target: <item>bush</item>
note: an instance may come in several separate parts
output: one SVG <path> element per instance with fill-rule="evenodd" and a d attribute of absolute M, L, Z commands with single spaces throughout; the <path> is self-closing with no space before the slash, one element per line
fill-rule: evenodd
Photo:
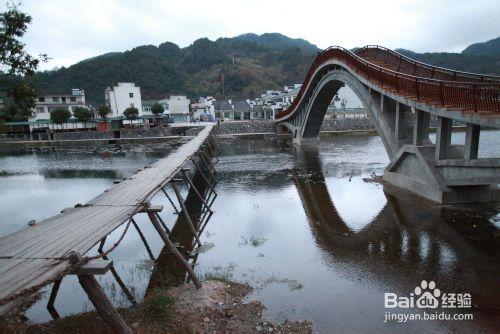
<path fill-rule="evenodd" d="M 159 104 L 160 103 L 155 103 L 152 107 L 152 109 L 151 110 L 154 115 L 158 115 L 163 113 L 164 112 L 164 108 L 163 105 Z"/>
<path fill-rule="evenodd" d="M 131 120 L 136 119 L 139 114 L 139 110 L 137 108 L 133 107 L 129 107 L 123 113 L 126 118 Z"/>
<path fill-rule="evenodd" d="M 70 111 L 64 108 L 57 108 L 50 113 L 50 117 L 53 122 L 58 124 L 65 123 L 71 116 L 71 115 Z"/>
<path fill-rule="evenodd" d="M 78 108 L 74 108 L 73 113 L 74 117 L 78 119 L 81 122 L 85 122 L 89 119 L 92 118 L 92 112 L 86 108 L 82 107 L 76 107 Z"/>
<path fill-rule="evenodd" d="M 98 109 L 98 113 L 100 117 L 106 119 L 108 115 L 111 111 L 109 107 L 105 105 L 101 105 Z"/>

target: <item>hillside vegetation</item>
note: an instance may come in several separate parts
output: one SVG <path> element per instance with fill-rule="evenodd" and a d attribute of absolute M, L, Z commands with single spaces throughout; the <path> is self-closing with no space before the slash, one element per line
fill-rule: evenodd
<path fill-rule="evenodd" d="M 220 98 L 222 93 L 221 76 L 224 75 L 226 98 L 256 97 L 266 90 L 280 88 L 283 84 L 301 82 L 319 48 L 303 39 L 292 39 L 280 34 L 275 33 L 259 35 L 246 34 L 231 38 L 219 38 L 214 42 L 202 37 L 186 48 L 180 48 L 174 43 L 166 42 L 156 46 L 151 45 L 141 46 L 125 52 L 113 52 L 82 61 L 67 68 L 36 73 L 33 80 L 41 92 L 48 92 L 81 88 L 85 90 L 88 103 L 96 105 L 104 102 L 104 89 L 120 81 L 133 82 L 140 86 L 143 99 L 164 97 L 170 94 L 186 94 L 191 97 L 214 95 Z M 407 50 L 398 49 L 407 56 L 434 65 L 464 71 L 500 75 L 500 38 L 488 42 L 473 44 L 460 53 L 417 53 Z"/>

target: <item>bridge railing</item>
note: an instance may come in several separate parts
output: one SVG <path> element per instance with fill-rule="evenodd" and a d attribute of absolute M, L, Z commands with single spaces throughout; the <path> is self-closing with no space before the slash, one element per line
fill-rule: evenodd
<path fill-rule="evenodd" d="M 421 77 L 443 80 L 450 81 L 473 82 L 489 83 L 500 82 L 500 76 L 487 75 L 451 70 L 446 68 L 430 65 L 410 58 L 397 52 L 379 45 L 368 45 L 355 51 L 355 54 L 363 58 L 370 57 L 384 61 L 385 63 L 394 65 L 397 69 L 397 71 Z"/>
<path fill-rule="evenodd" d="M 391 70 L 372 63 L 344 48 L 336 46 L 332 46 L 320 53 L 314 60 L 298 94 L 289 108 L 280 112 L 275 116 L 277 121 L 285 119 L 292 114 L 301 103 L 304 96 L 310 88 L 312 82 L 318 71 L 333 65 L 329 61 L 336 60 L 342 63 L 351 70 L 375 84 L 400 95 L 422 102 L 448 108 L 464 109 L 476 112 L 500 112 L 500 82 L 487 83 L 475 82 L 466 82 L 443 80 L 421 77 Z"/>

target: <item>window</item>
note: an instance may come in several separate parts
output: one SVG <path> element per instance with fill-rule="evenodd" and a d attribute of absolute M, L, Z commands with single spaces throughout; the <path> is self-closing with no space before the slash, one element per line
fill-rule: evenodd
<path fill-rule="evenodd" d="M 131 103 L 130 106 L 132 108 L 134 108 L 134 103 Z"/>
<path fill-rule="evenodd" d="M 70 97 L 70 102 L 76 102 L 76 97 Z"/>
<path fill-rule="evenodd" d="M 62 102 L 65 103 L 66 101 L 66 97 L 61 97 Z"/>
<path fill-rule="evenodd" d="M 48 109 L 49 113 L 58 108 L 57 106 L 49 106 Z"/>
<path fill-rule="evenodd" d="M 59 102 L 59 97 L 52 97 L 52 101 L 55 102 Z"/>
<path fill-rule="evenodd" d="M 39 97 L 38 100 L 40 102 L 45 102 L 45 97 Z"/>
<path fill-rule="evenodd" d="M 134 97 L 133 93 L 129 93 L 129 97 L 132 98 Z"/>
<path fill-rule="evenodd" d="M 36 112 L 39 113 L 43 113 L 45 112 L 45 108 L 43 107 L 36 107 Z"/>

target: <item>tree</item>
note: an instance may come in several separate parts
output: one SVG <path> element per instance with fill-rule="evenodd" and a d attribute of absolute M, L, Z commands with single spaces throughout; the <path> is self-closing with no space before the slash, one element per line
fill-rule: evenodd
<path fill-rule="evenodd" d="M 139 114 L 139 110 L 137 108 L 133 107 L 130 107 L 126 109 L 123 114 L 124 114 L 125 117 L 130 120 L 136 119 Z"/>
<path fill-rule="evenodd" d="M 155 103 L 152 107 L 152 109 L 151 110 L 154 115 L 158 115 L 163 113 L 164 112 L 164 108 L 163 105 L 159 104 L 160 103 Z"/>
<path fill-rule="evenodd" d="M 33 57 L 25 51 L 25 44 L 21 42 L 22 36 L 26 33 L 28 25 L 32 20 L 31 16 L 21 12 L 15 4 L 7 5 L 7 11 L 0 13 L 0 75 L 3 75 L 2 85 L 4 86 L 7 94 L 6 104 L 8 108 L 11 119 L 25 119 L 31 115 L 31 111 L 34 107 L 34 99 L 36 96 L 36 91 L 34 85 L 28 82 L 26 76 L 31 76 L 35 71 L 41 61 L 48 61 L 47 55 L 42 54 L 37 57 Z M 12 115 L 13 110 L 17 111 Z"/>
<path fill-rule="evenodd" d="M 78 119 L 81 122 L 85 122 L 89 119 L 92 118 L 92 112 L 86 108 L 82 107 L 76 107 L 78 108 L 74 108 L 73 113 L 74 117 Z"/>
<path fill-rule="evenodd" d="M 20 77 L 9 77 L 7 80 L 7 92 L 6 106 L 16 111 L 16 112 L 11 115 L 12 120 L 16 120 L 18 119 L 22 120 L 26 119 L 32 115 L 32 111 L 35 106 L 36 89 L 33 84 L 29 82 L 25 79 Z"/>
<path fill-rule="evenodd" d="M 21 42 L 22 36 L 26 33 L 28 24 L 30 24 L 32 20 L 31 16 L 21 12 L 16 4 L 12 4 L 7 6 L 7 11 L 0 14 L 0 71 L 12 75 L 32 75 L 35 71 L 41 61 L 48 61 L 48 55 L 42 54 L 37 58 L 30 55 L 25 51 L 25 44 Z"/>
<path fill-rule="evenodd" d="M 50 113 L 50 117 L 53 122 L 57 124 L 61 124 L 66 122 L 71 116 L 71 114 L 69 110 L 64 108 L 57 108 Z"/>
<path fill-rule="evenodd" d="M 98 109 L 98 113 L 101 118 L 106 119 L 108 114 L 112 111 L 110 109 L 109 107 L 105 105 L 101 105 Z"/>

